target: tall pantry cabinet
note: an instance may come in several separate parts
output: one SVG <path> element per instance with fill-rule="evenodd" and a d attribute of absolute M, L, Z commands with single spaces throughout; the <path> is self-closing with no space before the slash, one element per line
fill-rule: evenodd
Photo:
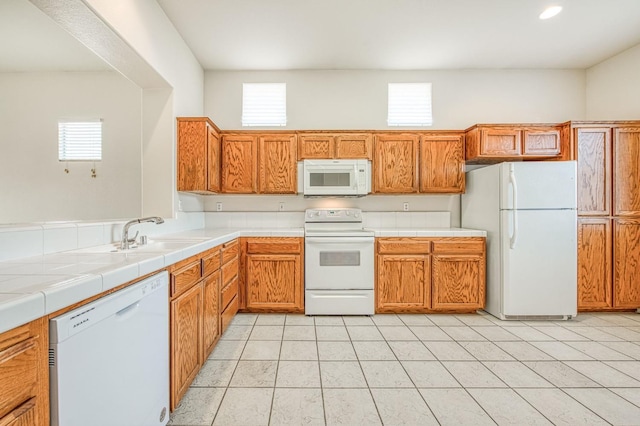
<path fill-rule="evenodd" d="M 640 307 L 640 122 L 577 123 L 572 121 L 571 125 L 574 153 L 578 166 L 578 309 L 582 311 L 631 309 Z"/>

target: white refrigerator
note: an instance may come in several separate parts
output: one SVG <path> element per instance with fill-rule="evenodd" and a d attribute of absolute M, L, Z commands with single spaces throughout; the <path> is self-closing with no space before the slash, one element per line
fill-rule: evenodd
<path fill-rule="evenodd" d="M 508 162 L 472 170 L 466 173 L 466 191 L 461 198 L 461 221 L 463 227 L 487 230 L 487 270 L 486 311 L 501 319 L 568 319 L 577 315 L 577 224 L 576 161 L 549 161 L 545 162 Z"/>

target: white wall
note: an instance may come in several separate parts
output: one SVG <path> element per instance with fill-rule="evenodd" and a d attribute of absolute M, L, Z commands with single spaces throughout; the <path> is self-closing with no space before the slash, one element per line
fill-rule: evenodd
<path fill-rule="evenodd" d="M 640 44 L 590 68 L 586 72 L 586 107 L 587 119 L 594 120 L 640 120 Z"/>
<path fill-rule="evenodd" d="M 51 72 L 47 73 L 0 73 L 0 197 L 0 223 L 20 223 L 37 221 L 113 219 L 135 217 L 141 215 L 141 89 L 116 72 Z M 90 178 L 91 163 L 68 163 L 69 173 L 64 172 L 65 164 L 58 161 L 58 144 L 57 123 L 60 118 L 103 118 L 103 161 L 96 163 L 97 178 Z"/>
<path fill-rule="evenodd" d="M 176 191 L 175 149 L 176 127 L 175 116 L 203 116 L 203 69 L 157 2 L 146 0 L 85 0 L 106 23 L 112 28 L 145 60 L 170 84 L 173 90 L 169 92 L 162 89 L 145 90 L 144 99 L 144 132 L 143 136 L 144 156 L 143 179 L 143 211 L 145 215 L 173 216 L 177 210 L 179 198 Z M 201 203 L 197 197 L 195 201 L 201 207 Z"/>
<path fill-rule="evenodd" d="M 579 120 L 585 118 L 585 72 L 581 70 L 449 70 L 427 71 L 267 71 L 259 72 L 205 71 L 204 112 L 222 129 L 241 129 L 242 82 L 287 82 L 287 129 L 386 129 L 387 97 L 387 83 L 392 82 L 432 82 L 434 125 L 429 129 L 463 129 L 477 123 L 540 122 L 560 122 L 572 119 Z"/>

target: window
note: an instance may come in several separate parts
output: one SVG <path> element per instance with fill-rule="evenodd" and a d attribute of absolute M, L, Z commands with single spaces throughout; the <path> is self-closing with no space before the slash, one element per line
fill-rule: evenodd
<path fill-rule="evenodd" d="M 60 121 L 58 124 L 59 148 L 59 161 L 101 161 L 102 135 L 102 120 L 88 120 L 86 121 Z"/>
<path fill-rule="evenodd" d="M 389 83 L 388 88 L 388 126 L 432 126 L 431 86 L 431 83 Z"/>
<path fill-rule="evenodd" d="M 243 99 L 242 126 L 286 126 L 286 83 L 245 83 L 243 86 Z"/>

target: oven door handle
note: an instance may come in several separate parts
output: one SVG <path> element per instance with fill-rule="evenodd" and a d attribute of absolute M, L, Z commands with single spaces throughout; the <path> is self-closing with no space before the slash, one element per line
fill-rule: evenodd
<path fill-rule="evenodd" d="M 352 237 L 305 237 L 305 244 L 325 244 L 327 243 L 332 244 L 344 244 L 365 243 L 369 243 L 373 244 L 374 240 L 374 237 Z"/>

